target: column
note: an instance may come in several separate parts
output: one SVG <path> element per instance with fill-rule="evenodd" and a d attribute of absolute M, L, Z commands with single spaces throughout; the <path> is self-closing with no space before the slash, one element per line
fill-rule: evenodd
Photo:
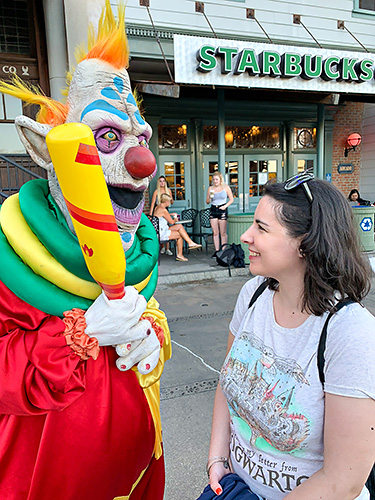
<path fill-rule="evenodd" d="M 319 179 L 324 179 L 324 138 L 325 116 L 325 108 L 323 104 L 318 104 L 318 109 L 317 132 L 317 169 L 316 174 Z"/>
<path fill-rule="evenodd" d="M 225 178 L 225 96 L 224 89 L 218 88 L 217 96 L 218 114 L 218 160 L 219 170 Z"/>
<path fill-rule="evenodd" d="M 66 46 L 65 23 L 65 18 L 63 4 L 63 0 L 44 0 L 43 4 L 45 21 L 47 45 L 48 65 L 51 97 L 58 101 L 62 99 L 61 91 L 66 85 L 66 72 L 68 69 L 68 63 Z"/>

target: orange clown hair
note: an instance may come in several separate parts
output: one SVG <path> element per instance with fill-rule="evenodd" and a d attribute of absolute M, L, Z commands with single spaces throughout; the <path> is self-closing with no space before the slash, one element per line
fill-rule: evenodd
<path fill-rule="evenodd" d="M 58 101 L 46 96 L 38 87 L 27 83 L 20 79 L 17 75 L 12 76 L 11 83 L 0 81 L 0 92 L 7 94 L 22 100 L 28 104 L 40 105 L 40 109 L 36 118 L 39 123 L 49 124 L 53 126 L 65 123 L 68 112 L 68 106 Z"/>
<path fill-rule="evenodd" d="M 77 60 L 78 63 L 85 59 L 98 59 L 107 62 L 118 69 L 127 68 L 129 63 L 129 47 L 125 29 L 125 7 L 122 3 L 118 5 L 118 22 L 117 22 L 110 5 L 110 0 L 105 0 L 105 6 L 103 9 L 99 20 L 97 34 L 95 35 L 93 24 L 90 24 L 88 32 L 88 52 L 86 55 L 77 53 Z"/>
<path fill-rule="evenodd" d="M 99 21 L 97 33 L 94 32 L 94 27 L 90 24 L 88 32 L 88 51 L 86 52 L 82 49 L 78 49 L 76 56 L 78 63 L 86 59 L 98 59 L 107 62 L 118 69 L 127 68 L 129 63 L 129 48 L 125 30 L 125 8 L 123 4 L 118 5 L 118 23 L 111 9 L 110 0 L 105 0 L 105 6 L 102 11 Z M 49 124 L 54 126 L 65 123 L 69 109 L 68 105 L 60 102 L 44 95 L 42 91 L 37 87 L 22 81 L 19 77 L 15 76 L 8 82 L 0 81 L 0 93 L 4 93 L 20 99 L 28 104 L 35 104 L 40 106 L 40 110 L 36 118 L 38 122 Z M 67 95 L 72 77 L 72 73 L 68 73 L 67 78 L 68 87 L 62 94 Z"/>

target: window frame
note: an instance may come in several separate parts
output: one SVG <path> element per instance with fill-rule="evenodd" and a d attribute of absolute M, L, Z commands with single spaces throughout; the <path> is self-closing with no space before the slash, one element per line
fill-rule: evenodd
<path fill-rule="evenodd" d="M 359 7 L 359 0 L 353 0 L 354 3 L 353 8 L 353 16 L 355 17 L 370 18 L 372 19 L 375 15 L 375 7 L 374 10 L 370 10 L 364 9 Z"/>

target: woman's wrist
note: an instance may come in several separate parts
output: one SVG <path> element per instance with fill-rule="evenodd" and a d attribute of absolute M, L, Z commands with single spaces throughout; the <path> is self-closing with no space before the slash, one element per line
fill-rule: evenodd
<path fill-rule="evenodd" d="M 211 457 L 208 461 L 206 465 L 206 472 L 209 479 L 210 475 L 211 468 L 217 464 L 222 464 L 220 465 L 226 469 L 230 469 L 229 463 L 229 459 L 227 457 L 221 456 L 214 456 L 216 457 Z"/>

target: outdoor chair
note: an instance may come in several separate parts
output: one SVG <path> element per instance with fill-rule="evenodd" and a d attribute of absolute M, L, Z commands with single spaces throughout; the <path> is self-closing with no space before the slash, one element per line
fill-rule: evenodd
<path fill-rule="evenodd" d="M 180 220 L 191 220 L 191 222 L 187 223 L 186 222 L 183 226 L 186 230 L 190 237 L 191 237 L 193 232 L 194 232 L 194 225 L 197 218 L 199 214 L 199 210 L 192 208 L 188 209 L 186 209 L 181 212 L 181 216 Z M 185 248 L 189 246 L 187 244 L 184 240 L 184 244 Z"/>
<path fill-rule="evenodd" d="M 171 249 L 173 245 L 173 252 L 175 257 L 176 257 L 176 253 L 175 240 L 160 240 L 159 219 L 157 216 L 150 215 L 146 215 L 151 222 L 157 234 L 158 239 L 159 243 L 159 247 L 158 264 L 160 264 L 160 253 L 161 245 L 166 243 L 170 243 Z"/>
<path fill-rule="evenodd" d="M 208 253 L 208 239 L 213 235 L 211 226 L 210 221 L 210 208 L 206 208 L 199 211 L 199 217 L 200 229 L 198 233 L 193 232 L 193 233 L 189 235 L 192 237 L 197 237 L 200 239 L 200 243 L 202 243 L 202 238 L 205 242 L 206 254 Z M 205 229 L 209 229 L 210 231 L 206 232 L 202 230 Z"/>

